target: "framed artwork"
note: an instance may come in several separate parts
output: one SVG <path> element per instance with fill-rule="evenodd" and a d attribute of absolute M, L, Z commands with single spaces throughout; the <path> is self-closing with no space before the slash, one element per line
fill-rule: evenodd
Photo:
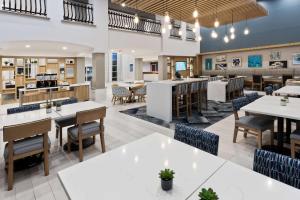
<path fill-rule="evenodd" d="M 300 65 L 300 53 L 296 53 L 298 54 L 294 54 L 293 57 L 293 64 L 296 65 Z"/>
<path fill-rule="evenodd" d="M 205 61 L 205 70 L 212 70 L 212 62 L 213 62 L 212 58 L 206 58 Z"/>
<path fill-rule="evenodd" d="M 281 59 L 281 52 L 279 51 L 274 51 L 270 53 L 270 61 L 280 61 Z"/>
<path fill-rule="evenodd" d="M 216 62 L 226 62 L 226 55 L 220 55 L 216 57 Z"/>
<path fill-rule="evenodd" d="M 288 66 L 288 62 L 286 61 L 270 61 L 269 64 L 270 67 L 275 68 L 287 68 Z"/>
<path fill-rule="evenodd" d="M 220 64 L 216 64 L 215 67 L 216 70 L 226 70 L 227 68 L 227 63 L 222 63 Z"/>
<path fill-rule="evenodd" d="M 242 59 L 238 57 L 234 58 L 232 60 L 232 67 L 241 67 L 242 65 Z"/>
<path fill-rule="evenodd" d="M 262 55 L 249 55 L 248 58 L 248 67 L 251 68 L 261 68 L 262 66 Z"/>

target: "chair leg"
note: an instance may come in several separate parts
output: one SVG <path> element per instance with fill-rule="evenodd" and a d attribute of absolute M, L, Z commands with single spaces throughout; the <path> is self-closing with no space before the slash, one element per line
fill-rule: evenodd
<path fill-rule="evenodd" d="M 48 150 L 49 152 L 48 141 L 48 135 L 46 134 L 44 134 L 43 143 L 44 141 L 44 156 L 43 154 L 44 158 L 44 172 L 45 176 L 48 176 L 49 174 L 49 159 L 48 152 L 49 154 Z"/>
<path fill-rule="evenodd" d="M 105 143 L 104 133 L 102 132 L 100 133 L 100 137 L 101 145 L 102 153 L 105 153 L 106 152 Z"/>
<path fill-rule="evenodd" d="M 59 131 L 59 127 L 57 125 L 56 127 L 56 139 L 58 139 Z"/>
<path fill-rule="evenodd" d="M 233 143 L 237 143 L 236 142 L 238 132 L 238 128 L 239 127 L 235 126 L 234 130 Z"/>
<path fill-rule="evenodd" d="M 274 145 L 274 127 L 271 131 L 270 139 L 271 141 L 270 140 L 271 145 Z"/>
<path fill-rule="evenodd" d="M 178 119 L 179 117 L 179 101 L 177 96 L 176 98 L 176 115 Z"/>
<path fill-rule="evenodd" d="M 258 145 L 258 149 L 261 149 L 262 145 L 262 132 L 259 132 L 258 135 L 257 139 Z"/>
<path fill-rule="evenodd" d="M 82 162 L 83 160 L 83 149 L 82 138 L 79 138 L 78 142 L 79 146 L 79 161 Z"/>
<path fill-rule="evenodd" d="M 92 138 L 93 138 L 93 144 L 95 144 L 96 140 L 95 134 Z"/>
<path fill-rule="evenodd" d="M 62 137 L 63 131 L 62 133 L 62 128 L 61 126 L 59 131 L 60 139 L 60 146 L 62 146 Z"/>
<path fill-rule="evenodd" d="M 248 129 L 244 129 L 244 138 L 247 138 Z"/>
<path fill-rule="evenodd" d="M 296 145 L 294 140 L 291 140 L 291 157 L 294 158 L 295 158 L 295 145 Z"/>
<path fill-rule="evenodd" d="M 67 144 L 68 149 L 68 153 L 72 152 L 71 151 L 71 139 L 69 135 L 69 134 L 68 132 L 68 137 L 67 142 L 68 146 Z"/>
<path fill-rule="evenodd" d="M 13 151 L 12 147 L 13 149 L 12 145 L 11 148 L 8 148 L 12 151 L 10 152 L 9 153 L 8 168 L 8 190 L 12 190 L 13 189 L 13 185 L 14 169 L 13 154 L 12 150 Z"/>

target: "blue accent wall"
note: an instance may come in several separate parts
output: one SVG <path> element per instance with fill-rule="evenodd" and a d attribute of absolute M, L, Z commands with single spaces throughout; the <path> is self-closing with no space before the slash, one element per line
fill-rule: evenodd
<path fill-rule="evenodd" d="M 219 37 L 216 39 L 212 39 L 210 35 L 212 30 L 207 28 L 201 28 L 201 34 L 203 39 L 201 43 L 201 53 L 208 52 L 227 50 L 246 48 L 262 46 L 269 45 L 284 44 L 294 42 L 300 42 L 300 0 L 259 0 L 258 2 L 268 10 L 269 14 L 268 16 L 254 19 L 248 21 L 248 25 L 250 29 L 250 33 L 247 37 L 243 33 L 245 26 L 245 21 L 235 24 L 236 32 L 236 39 L 227 43 L 229 44 L 224 43 L 223 39 L 226 30 L 225 26 L 220 26 L 217 30 Z M 231 27 L 228 25 L 228 29 Z"/>

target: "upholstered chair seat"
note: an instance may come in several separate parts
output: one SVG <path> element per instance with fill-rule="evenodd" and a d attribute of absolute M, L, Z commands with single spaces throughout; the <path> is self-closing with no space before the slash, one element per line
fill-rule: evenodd
<path fill-rule="evenodd" d="M 242 116 L 244 117 L 240 117 L 239 120 L 236 121 L 237 124 L 245 126 L 250 126 L 248 127 L 253 128 L 257 130 L 267 130 L 273 128 L 274 124 L 274 120 L 275 119 L 266 117 L 248 116 Z"/>
<path fill-rule="evenodd" d="M 100 132 L 100 123 L 96 122 L 91 122 L 82 125 L 82 135 L 85 137 L 92 136 L 96 133 Z M 68 127 L 68 132 L 72 139 L 74 140 L 78 140 L 78 126 L 74 126 L 69 128 Z"/>

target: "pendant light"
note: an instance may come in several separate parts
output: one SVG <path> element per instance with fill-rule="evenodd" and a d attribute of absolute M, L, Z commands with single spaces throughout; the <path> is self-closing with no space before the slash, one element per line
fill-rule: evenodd
<path fill-rule="evenodd" d="M 216 9 L 216 15 L 214 25 L 215 28 L 218 28 L 220 25 L 220 23 L 218 19 L 217 6 Z"/>
<path fill-rule="evenodd" d="M 181 25 L 182 23 L 182 10 L 180 10 L 180 28 L 178 32 L 179 36 L 182 36 L 183 34 Z"/>
<path fill-rule="evenodd" d="M 134 19 L 134 23 L 137 24 L 139 23 L 139 20 L 138 13 L 136 13 Z M 137 0 L 136 1 L 136 11 L 137 9 Z"/>
<path fill-rule="evenodd" d="M 234 40 L 236 36 L 235 37 L 235 33 L 231 33 L 230 38 L 232 40 Z"/>
<path fill-rule="evenodd" d="M 126 7 L 126 3 L 124 1 L 121 5 L 122 7 Z"/>
<path fill-rule="evenodd" d="M 198 0 L 195 0 L 195 10 L 193 12 L 193 16 L 194 18 L 198 18 L 199 14 L 197 7 L 197 4 Z"/>
<path fill-rule="evenodd" d="M 218 38 L 218 34 L 215 30 L 215 28 L 211 33 L 211 37 L 215 39 Z"/>
<path fill-rule="evenodd" d="M 165 0 L 165 14 L 164 19 L 165 23 L 169 23 L 170 22 L 170 18 L 168 10 L 168 4 L 167 0 Z"/>
<path fill-rule="evenodd" d="M 162 30 L 161 30 L 164 35 L 166 32 L 166 28 L 164 27 L 162 27 Z"/>
<path fill-rule="evenodd" d="M 202 38 L 200 34 L 197 38 L 197 41 L 200 42 L 202 41 Z"/>
<path fill-rule="evenodd" d="M 168 29 L 171 30 L 172 28 L 172 24 L 168 24 Z"/>
<path fill-rule="evenodd" d="M 195 21 L 195 28 L 199 28 L 200 26 L 199 20 L 197 18 Z"/>
<path fill-rule="evenodd" d="M 233 34 L 235 33 L 235 29 L 233 23 L 233 9 L 232 12 L 232 23 L 230 29 L 230 33 Z"/>
<path fill-rule="evenodd" d="M 229 43 L 229 38 L 227 34 L 228 33 L 227 26 L 226 24 L 225 31 L 225 35 L 223 39 L 225 43 Z"/>
<path fill-rule="evenodd" d="M 249 35 L 250 31 L 249 27 L 248 29 L 247 16 L 246 19 L 246 25 L 244 31 L 244 35 Z"/>

